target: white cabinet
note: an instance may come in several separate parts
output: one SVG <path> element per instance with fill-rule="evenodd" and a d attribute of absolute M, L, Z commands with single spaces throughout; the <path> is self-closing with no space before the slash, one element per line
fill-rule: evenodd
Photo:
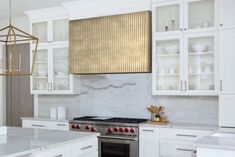
<path fill-rule="evenodd" d="M 153 95 L 218 95 L 218 77 L 217 44 L 216 17 L 215 8 L 217 1 L 215 0 L 203 0 L 199 1 L 191 0 L 174 0 L 170 1 L 153 4 L 153 22 L 153 42 L 152 47 L 153 53 L 152 91 Z"/>
<path fill-rule="evenodd" d="M 98 139 L 97 137 L 94 137 L 90 138 L 86 139 L 88 140 L 82 139 L 78 142 L 66 143 L 68 144 L 61 145 L 54 148 L 50 148 L 39 152 L 34 153 L 34 157 L 98 157 Z"/>
<path fill-rule="evenodd" d="M 192 157 L 196 152 L 196 147 L 194 144 L 195 141 L 205 136 L 208 136 L 212 134 L 212 131 L 202 130 L 181 129 L 166 128 L 162 128 L 160 132 L 160 156 L 163 157 Z"/>
<path fill-rule="evenodd" d="M 219 3 L 219 23 L 221 28 L 235 28 L 235 9 L 234 11 L 235 1 L 233 0 L 220 0 Z"/>
<path fill-rule="evenodd" d="M 216 8 L 217 4 L 217 0 L 199 0 L 201 1 L 195 0 L 173 0 L 165 2 L 160 2 L 153 4 L 152 10 L 153 14 L 153 33 L 160 35 L 172 34 L 176 34 L 182 32 L 193 32 L 210 31 L 215 30 L 216 26 L 217 19 Z"/>
<path fill-rule="evenodd" d="M 159 142 L 160 130 L 159 128 L 147 127 L 140 127 L 140 131 L 139 136 L 140 134 L 139 145 L 139 149 L 140 157 L 159 157 Z"/>
<path fill-rule="evenodd" d="M 235 57 L 234 41 L 235 37 L 235 29 L 223 29 L 225 30 L 220 30 L 220 88 L 221 94 L 235 94 L 235 71 L 234 73 L 233 67 L 235 67 L 235 61 L 234 63 Z"/>
<path fill-rule="evenodd" d="M 23 119 L 22 122 L 22 127 L 25 128 L 30 128 L 41 129 L 56 130 L 63 130 L 68 131 L 69 129 L 69 122 L 63 122 L 55 121 L 51 121 L 47 120 L 49 121 L 44 120 L 40 121 L 41 120 L 31 120 Z"/>
<path fill-rule="evenodd" d="M 30 23 L 31 33 L 35 36 L 39 38 L 39 42 L 34 69 L 33 75 L 31 77 L 31 94 L 79 94 L 79 76 L 69 75 L 69 48 L 68 44 L 69 28 L 69 23 L 66 11 L 63 7 L 56 7 L 52 8 L 26 12 L 29 17 Z M 32 43 L 32 47 L 36 47 L 33 45 L 36 43 Z M 54 13 L 57 11 L 58 15 Z M 33 60 L 33 58 L 30 59 Z"/>
<path fill-rule="evenodd" d="M 234 113 L 235 107 L 235 95 L 220 95 L 219 100 L 219 123 L 220 127 L 228 128 L 232 127 L 230 128 L 235 128 L 235 117 Z"/>
<path fill-rule="evenodd" d="M 213 32 L 209 33 L 186 34 L 174 35 L 170 35 L 158 37 L 154 40 L 153 49 L 153 63 L 152 82 L 153 88 L 152 86 L 153 95 L 218 95 L 219 91 L 218 82 L 218 67 L 217 44 L 217 34 Z"/>

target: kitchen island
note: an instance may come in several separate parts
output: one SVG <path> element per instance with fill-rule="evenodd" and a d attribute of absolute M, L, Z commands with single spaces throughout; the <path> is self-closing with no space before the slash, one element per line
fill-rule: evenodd
<path fill-rule="evenodd" d="M 67 131 L 48 130 L 34 129 L 22 128 L 12 127 L 7 127 L 7 135 L 0 136 L 0 157 L 98 157 L 98 140 L 97 136 L 100 134 L 96 133 L 75 132 Z"/>
<path fill-rule="evenodd" d="M 197 146 L 197 157 L 234 157 L 235 155 L 235 134 L 233 133 L 214 133 L 213 135 L 204 137 L 195 142 Z"/>

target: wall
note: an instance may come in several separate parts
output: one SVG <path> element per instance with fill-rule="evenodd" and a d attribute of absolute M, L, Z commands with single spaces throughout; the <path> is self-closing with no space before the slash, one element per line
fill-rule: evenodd
<path fill-rule="evenodd" d="M 5 124 L 6 118 L 5 112 L 6 110 L 5 99 L 6 101 L 5 96 L 5 78 L 1 76 L 0 77 L 0 125 L 1 125 Z M 29 22 L 27 17 L 25 16 L 21 16 L 23 17 L 17 17 L 12 20 L 13 25 L 27 32 L 29 32 L 30 28 L 29 30 Z M 0 28 L 2 28 L 8 25 L 9 23 L 8 19 L 0 19 Z M 0 49 L 1 51 L 1 47 Z"/>
<path fill-rule="evenodd" d="M 39 116 L 49 116 L 49 111 L 50 107 L 55 107 L 62 104 L 68 108 L 68 116 L 72 117 L 89 115 L 110 116 L 133 117 L 146 118 L 150 118 L 150 114 L 146 111 L 146 107 L 151 104 L 159 104 L 165 107 L 165 111 L 167 116 L 170 121 L 177 122 L 207 123 L 212 124 L 218 124 L 218 97 L 189 97 L 167 96 L 151 96 L 151 74 L 134 74 L 122 75 L 118 75 L 108 75 L 86 76 L 81 76 L 81 94 L 72 96 L 39 96 Z"/>

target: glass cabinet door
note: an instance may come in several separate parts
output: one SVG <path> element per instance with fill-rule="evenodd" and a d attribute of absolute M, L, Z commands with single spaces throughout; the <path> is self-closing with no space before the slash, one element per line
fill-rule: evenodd
<path fill-rule="evenodd" d="M 215 36 L 211 35 L 213 36 L 195 37 L 188 37 L 187 42 L 188 40 L 188 82 L 187 87 L 189 91 L 215 91 L 215 80 L 216 76 L 215 57 Z"/>
<path fill-rule="evenodd" d="M 37 51 L 37 53 L 35 61 L 35 65 L 33 75 L 32 77 L 33 81 L 33 90 L 44 91 L 48 91 L 48 50 L 46 49 L 41 49 Z"/>
<path fill-rule="evenodd" d="M 215 27 L 215 0 L 187 0 L 186 4 L 187 8 L 186 14 L 184 15 L 189 17 L 185 17 L 187 26 L 188 29 L 203 29 Z"/>
<path fill-rule="evenodd" d="M 54 71 L 53 78 L 53 90 L 58 90 L 56 91 L 63 90 L 69 90 L 70 88 L 70 81 L 69 72 L 68 55 L 68 47 L 64 47 L 66 48 L 54 48 L 53 51 L 53 73 Z"/>
<path fill-rule="evenodd" d="M 168 32 L 179 31 L 181 26 L 182 20 L 182 12 L 181 5 L 180 1 L 174 1 L 172 2 L 164 3 L 163 5 L 159 4 L 154 6 L 156 7 L 152 9 L 156 10 L 154 12 L 154 14 L 157 14 L 153 16 L 157 19 L 154 19 L 155 22 L 156 20 L 156 28 L 155 28 L 157 33 L 164 32 Z"/>
<path fill-rule="evenodd" d="M 53 41 L 55 42 L 64 41 L 68 41 L 68 38 L 69 34 L 68 36 L 69 27 L 69 23 L 68 19 L 64 19 L 60 20 L 56 20 L 52 22 L 53 27 L 52 31 L 53 29 Z"/>
<path fill-rule="evenodd" d="M 156 58 L 157 56 L 156 63 L 156 71 L 153 73 L 156 73 L 156 87 L 157 91 L 180 91 L 182 90 L 181 81 L 181 57 L 180 53 L 181 47 L 181 43 L 180 39 L 168 39 L 166 40 L 157 40 L 156 47 Z"/>
<path fill-rule="evenodd" d="M 33 36 L 37 37 L 38 39 L 39 37 L 39 43 L 47 43 L 49 41 L 48 36 L 48 22 L 40 22 L 38 23 L 33 23 L 32 26 L 32 32 Z"/>

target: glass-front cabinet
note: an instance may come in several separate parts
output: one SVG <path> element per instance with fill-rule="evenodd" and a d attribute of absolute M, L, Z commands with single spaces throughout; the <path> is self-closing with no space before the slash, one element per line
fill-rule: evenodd
<path fill-rule="evenodd" d="M 172 37 L 163 38 L 159 38 L 155 43 L 154 55 L 153 62 L 157 64 L 156 65 L 153 69 L 154 80 L 153 82 L 156 90 L 160 92 L 161 93 L 167 93 L 171 92 L 172 93 L 178 93 L 182 91 L 181 80 L 182 80 L 181 75 L 183 69 L 182 61 L 183 63 L 182 44 L 182 39 L 178 37 L 174 36 L 170 36 Z"/>
<path fill-rule="evenodd" d="M 186 84 L 187 88 L 187 90 L 191 92 L 195 91 L 208 92 L 206 93 L 212 92 L 216 90 L 216 82 L 217 74 L 216 76 L 217 67 L 215 66 L 216 60 L 216 49 L 215 45 L 216 37 L 214 34 L 213 34 L 206 36 L 207 35 L 198 36 L 200 35 L 194 36 L 187 36 L 185 40 L 187 43 L 188 57 L 187 62 L 188 60 L 188 66 L 186 66 L 187 70 L 186 68 L 188 74 L 186 80 L 189 80 Z"/>
<path fill-rule="evenodd" d="M 218 95 L 218 91 L 217 48 L 217 43 L 216 20 L 215 7 L 218 0 L 172 0 L 172 1 L 153 3 L 152 29 L 153 27 L 153 58 L 152 89 L 153 95 Z"/>
<path fill-rule="evenodd" d="M 172 34 L 178 33 L 181 32 L 198 32 L 211 30 L 215 29 L 216 25 L 215 25 L 217 17 L 215 16 L 217 15 L 215 9 L 217 0 L 171 0 L 173 1 L 162 2 L 158 2 L 160 3 L 153 4 L 152 13 L 153 11 L 153 33 L 155 33 L 159 35 Z"/>
<path fill-rule="evenodd" d="M 177 1 L 172 1 L 161 3 L 159 3 L 155 5 L 153 5 L 153 10 L 152 8 L 153 14 L 153 23 L 154 27 L 153 28 L 153 32 L 158 33 L 169 33 L 169 32 L 173 33 L 177 33 L 180 31 L 182 31 L 183 23 L 183 5 L 181 1 L 182 0 L 175 0 Z"/>
<path fill-rule="evenodd" d="M 69 50 L 68 46 L 69 30 L 69 23 L 68 19 L 64 17 L 64 18 L 60 17 L 60 18 L 40 20 L 40 21 L 36 20 L 31 22 L 31 30 L 33 35 L 39 38 L 39 42 L 37 54 L 35 63 L 35 67 L 33 75 L 31 78 L 31 93 L 34 94 L 75 94 L 79 93 L 79 76 L 69 75 Z M 36 43 L 32 43 L 33 46 Z"/>

